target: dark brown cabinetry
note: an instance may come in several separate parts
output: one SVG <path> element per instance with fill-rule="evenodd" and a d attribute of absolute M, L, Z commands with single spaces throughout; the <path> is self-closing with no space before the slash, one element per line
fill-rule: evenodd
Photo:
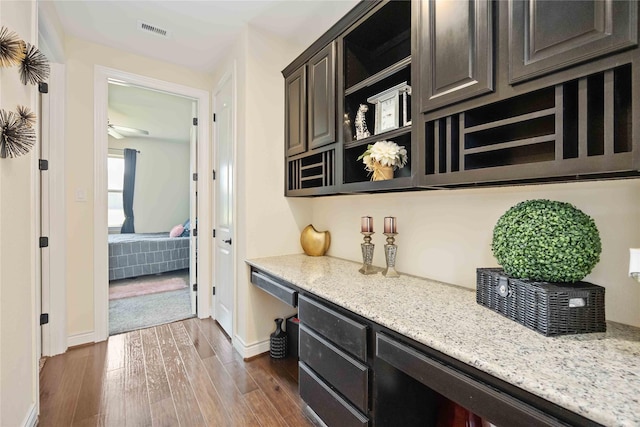
<path fill-rule="evenodd" d="M 301 397 L 328 426 L 362 426 L 369 425 L 368 415 L 369 409 L 369 369 L 367 365 L 367 326 L 336 311 L 324 304 L 306 296 L 300 296 L 298 317 L 300 321 L 299 349 L 300 371 L 299 379 Z"/>
<path fill-rule="evenodd" d="M 335 78 L 336 74 L 335 69 L 335 43 L 331 43 L 312 58 L 309 62 L 309 95 L 308 116 L 309 130 L 308 135 L 310 148 L 318 148 L 324 145 L 336 142 L 336 89 Z"/>
<path fill-rule="evenodd" d="M 546 0 L 384 1 L 360 2 L 350 13 L 284 71 L 288 91 L 296 98 L 287 105 L 287 118 L 293 125 L 288 131 L 287 152 L 296 154 L 286 159 L 286 194 L 306 196 L 361 192 L 396 191 L 630 177 L 640 176 L 640 141 L 638 137 L 640 106 L 631 100 L 640 98 L 640 51 L 638 46 L 638 0 Z M 403 83 L 411 87 L 404 120 L 379 132 L 374 104 L 365 115 L 370 137 L 356 138 L 355 119 L 359 106 Z M 392 141 L 406 148 L 410 163 L 394 171 L 393 180 L 373 181 L 359 158 L 371 143 L 382 140 Z M 320 79 L 324 83 L 314 89 L 307 87 L 307 102 L 316 95 L 313 117 L 315 130 L 308 129 L 306 150 L 292 135 L 300 136 L 297 82 L 294 72 L 304 73 L 301 67 L 306 65 L 307 83 Z M 323 102 L 330 99 L 330 81 L 324 79 L 332 65 L 336 67 L 334 112 Z M 332 143 L 325 136 L 329 127 L 336 131 Z M 312 119 L 312 111 L 307 109 L 307 126 Z M 317 76 L 310 77 L 313 62 Z M 334 63 L 326 59 L 335 51 Z M 338 119 L 331 128 L 329 118 Z"/>
<path fill-rule="evenodd" d="M 509 82 L 515 83 L 562 69 L 575 64 L 637 45 L 638 17 L 637 2 L 620 0 L 585 0 L 579 1 L 519 0 L 509 2 Z"/>
<path fill-rule="evenodd" d="M 307 98 L 306 91 L 306 65 L 303 65 L 285 79 L 285 134 L 286 152 L 287 156 L 291 156 L 305 152 L 307 148 L 307 127 L 306 123 L 307 115 L 306 102 Z"/>
<path fill-rule="evenodd" d="M 492 91 L 494 82 L 493 69 L 493 3 L 489 0 L 477 0 L 446 2 L 439 2 L 435 0 L 420 1 L 420 36 L 418 40 L 418 52 L 420 60 L 420 74 L 422 81 L 421 108 L 423 112 Z"/>

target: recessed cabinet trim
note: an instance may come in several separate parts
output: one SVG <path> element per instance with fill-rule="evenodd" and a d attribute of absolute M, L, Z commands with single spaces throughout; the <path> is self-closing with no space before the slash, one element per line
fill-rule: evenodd
<path fill-rule="evenodd" d="M 469 98 L 493 91 L 494 86 L 493 65 L 494 38 L 493 23 L 493 3 L 489 0 L 476 0 L 449 2 L 439 2 L 434 0 L 420 2 L 420 36 L 419 40 L 420 74 L 423 80 L 422 112 L 428 111 Z"/>
<path fill-rule="evenodd" d="M 309 86 L 308 95 L 309 99 L 308 118 L 308 135 L 309 147 L 312 149 L 336 142 L 336 71 L 335 66 L 336 50 L 335 41 L 316 54 L 309 62 Z"/>
<path fill-rule="evenodd" d="M 636 0 L 547 1 L 539 0 L 509 0 L 509 83 L 514 84 L 569 67 L 576 64 L 634 46 L 638 45 L 638 6 Z"/>
<path fill-rule="evenodd" d="M 306 71 L 306 65 L 303 65 L 289 76 L 285 80 L 286 95 L 285 98 L 285 140 L 287 152 L 287 156 L 291 156 L 305 152 L 307 148 L 307 116 L 306 112 L 307 108 L 306 103 L 307 98 Z"/>

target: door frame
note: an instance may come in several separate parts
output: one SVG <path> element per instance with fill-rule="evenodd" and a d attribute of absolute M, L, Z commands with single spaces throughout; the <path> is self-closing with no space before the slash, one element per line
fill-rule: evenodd
<path fill-rule="evenodd" d="M 233 168 L 232 187 L 232 225 L 233 223 L 231 238 L 236 244 L 231 244 L 232 269 L 231 269 L 233 293 L 232 333 L 231 336 L 232 344 L 235 347 L 237 340 L 236 334 L 237 316 L 237 244 L 238 240 L 237 238 L 236 227 L 238 215 L 237 204 L 238 196 L 235 190 L 236 186 L 238 173 L 236 160 L 238 147 L 237 140 L 237 67 L 236 62 L 234 59 L 233 62 L 220 78 L 211 94 L 214 115 L 216 111 L 216 95 L 228 80 L 231 86 L 231 96 L 233 104 L 231 121 L 232 119 L 232 164 Z M 212 155 L 211 161 L 215 168 L 219 166 L 217 162 L 219 158 L 218 147 L 219 145 L 216 139 L 217 124 L 214 120 L 212 132 L 212 136 L 214 149 Z M 215 215 L 218 202 L 218 196 L 216 190 L 216 185 L 212 185 L 212 194 L 210 206 L 214 217 L 213 227 L 215 228 L 217 224 Z M 213 295 L 210 307 L 213 319 L 216 319 L 216 297 Z M 213 266 L 215 267 L 217 261 L 214 255 Z M 212 250 L 212 256 L 216 252 Z M 215 279 L 215 274 L 211 279 Z M 217 244 L 213 241 L 213 245 Z M 216 282 L 213 286 L 217 286 Z"/>
<path fill-rule="evenodd" d="M 209 142 L 209 92 L 199 89 L 102 66 L 96 65 L 94 69 L 94 241 L 94 324 L 93 342 L 105 341 L 109 337 L 108 304 L 108 243 L 107 198 L 107 162 L 108 136 L 106 131 L 108 122 L 108 79 L 115 79 L 150 89 L 192 98 L 198 100 L 198 171 L 202 171 L 202 176 L 208 176 L 203 172 L 211 170 Z M 210 316 L 211 284 L 211 240 L 206 238 L 211 227 L 210 200 L 202 200 L 197 211 L 199 234 L 202 238 L 198 245 L 198 257 L 199 261 L 198 274 L 198 317 L 205 318 Z M 208 199 L 211 192 L 211 181 L 207 179 L 200 179 L 197 184 L 198 194 Z"/>

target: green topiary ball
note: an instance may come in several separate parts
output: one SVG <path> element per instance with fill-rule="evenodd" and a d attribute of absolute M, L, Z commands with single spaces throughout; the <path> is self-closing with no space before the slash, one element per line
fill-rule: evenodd
<path fill-rule="evenodd" d="M 598 230 L 593 219 L 569 203 L 539 199 L 525 201 L 513 206 L 499 219 L 494 228 L 492 246 L 493 254 L 506 273 L 516 278 L 553 282 L 575 282 L 584 278 L 599 261 L 601 250 L 601 242 Z"/>

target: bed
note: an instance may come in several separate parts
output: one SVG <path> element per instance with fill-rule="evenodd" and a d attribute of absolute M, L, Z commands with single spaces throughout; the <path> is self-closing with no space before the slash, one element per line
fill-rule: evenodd
<path fill-rule="evenodd" d="M 162 232 L 160 233 L 147 233 L 113 234 L 109 235 L 109 280 L 115 280 L 133 277 L 189 268 L 189 237 L 169 237 L 169 233 Z"/>

